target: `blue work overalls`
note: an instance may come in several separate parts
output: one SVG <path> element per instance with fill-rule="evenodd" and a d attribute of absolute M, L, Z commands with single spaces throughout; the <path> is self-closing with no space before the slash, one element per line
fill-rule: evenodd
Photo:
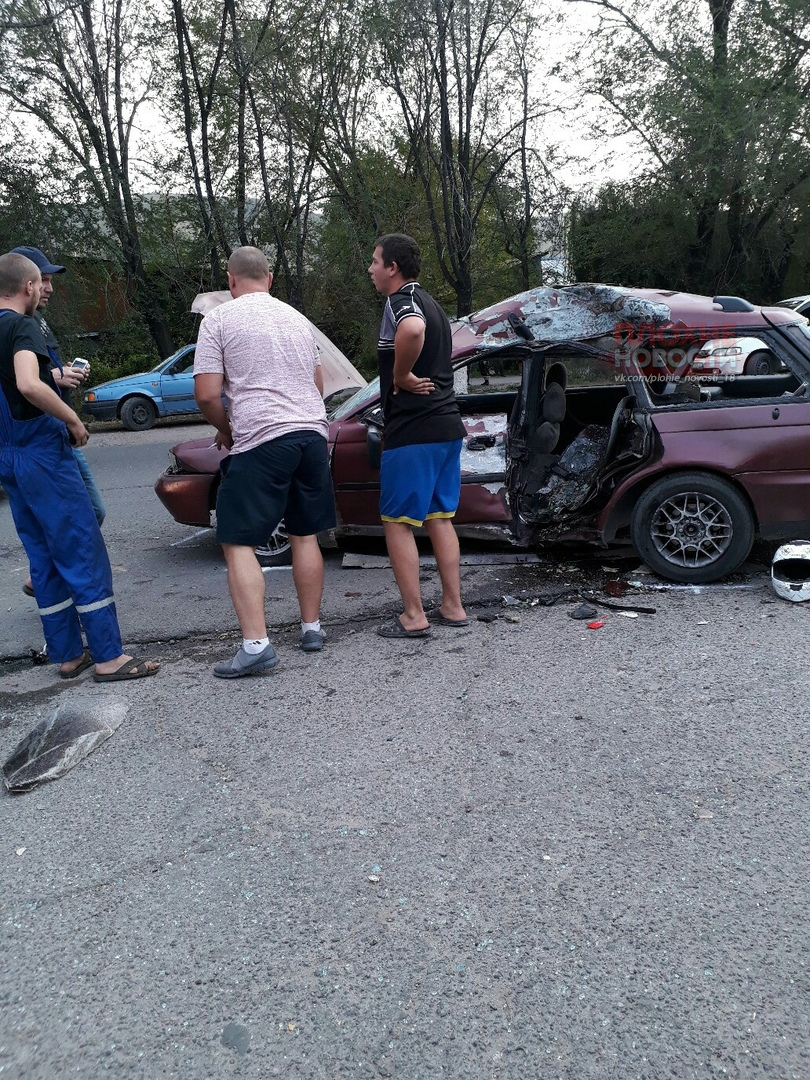
<path fill-rule="evenodd" d="M 71 449 L 65 424 L 48 413 L 26 421 L 14 420 L 4 393 L 0 390 L 0 482 L 7 493 L 17 532 L 28 556 L 36 599 L 51 662 L 60 663 L 80 657 L 84 649 L 81 632 L 83 626 L 93 660 L 98 664 L 117 658 L 123 652 L 113 593 L 111 569 L 107 552 L 90 500 Z M 0 318 L 11 313 L 0 310 Z"/>

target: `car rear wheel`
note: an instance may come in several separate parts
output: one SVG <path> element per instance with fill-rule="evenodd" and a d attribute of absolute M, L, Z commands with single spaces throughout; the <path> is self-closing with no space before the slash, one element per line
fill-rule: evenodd
<path fill-rule="evenodd" d="M 758 351 L 751 354 L 745 362 L 744 367 L 744 375 L 767 375 L 774 374 L 778 369 L 778 363 L 773 354 L 768 351 Z"/>
<path fill-rule="evenodd" d="M 631 536 L 637 552 L 656 574 L 677 582 L 701 583 L 715 580 L 734 571 L 744 562 L 752 546 L 755 529 L 753 514 L 745 500 L 730 483 L 717 477 L 700 473 L 681 473 L 658 480 L 641 496 L 634 510 L 631 525 Z"/>
<path fill-rule="evenodd" d="M 147 397 L 131 397 L 126 400 L 121 407 L 120 418 L 124 427 L 131 431 L 142 431 L 150 429 L 154 424 L 158 414 L 153 404 Z"/>
<path fill-rule="evenodd" d="M 260 546 L 254 549 L 255 553 L 260 565 L 267 567 L 289 565 L 291 562 L 292 550 L 283 519 L 269 538 L 266 545 Z"/>

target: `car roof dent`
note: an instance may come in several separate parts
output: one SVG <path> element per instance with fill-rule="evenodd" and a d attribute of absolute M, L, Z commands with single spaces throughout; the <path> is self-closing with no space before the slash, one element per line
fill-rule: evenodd
<path fill-rule="evenodd" d="M 508 320 L 509 313 L 515 312 L 526 324 L 536 339 L 542 342 L 594 340 L 613 336 L 622 323 L 670 324 L 673 320 L 671 306 L 662 299 L 666 294 L 643 295 L 636 291 L 614 286 L 590 284 L 559 288 L 539 287 L 454 321 L 454 352 L 457 356 L 468 348 L 491 349 L 503 346 L 505 338 L 518 340 Z"/>

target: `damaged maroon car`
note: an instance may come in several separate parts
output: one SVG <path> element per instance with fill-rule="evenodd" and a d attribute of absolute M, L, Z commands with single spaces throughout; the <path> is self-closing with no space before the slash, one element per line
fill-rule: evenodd
<path fill-rule="evenodd" d="M 514 373 L 514 386 L 463 387 L 458 398 L 467 431 L 463 449 L 461 502 L 454 522 L 460 535 L 531 549 L 558 542 L 633 544 L 640 557 L 659 575 L 680 582 L 704 583 L 731 573 L 745 561 L 756 535 L 779 540 L 810 532 L 810 333 L 807 321 L 785 308 L 756 308 L 741 299 L 595 285 L 533 289 L 453 323 L 453 356 L 462 384 L 467 386 L 466 369 L 483 361 Z M 362 388 L 330 414 L 330 452 L 338 515 L 337 536 L 379 535 L 379 463 L 383 426 L 377 382 Z M 182 443 L 172 450 L 169 469 L 155 484 L 160 499 L 178 522 L 209 526 L 214 512 L 221 454 L 207 439 Z M 708 341 L 731 337 L 758 338 L 762 352 L 774 357 L 774 375 L 696 376 L 691 363 Z M 269 541 L 264 562 L 288 557 L 283 529 Z"/>

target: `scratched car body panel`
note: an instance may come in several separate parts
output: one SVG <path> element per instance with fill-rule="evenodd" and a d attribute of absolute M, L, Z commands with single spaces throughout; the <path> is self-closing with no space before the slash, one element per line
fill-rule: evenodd
<path fill-rule="evenodd" d="M 465 426 L 461 501 L 455 522 L 460 534 L 527 548 L 558 541 L 606 544 L 630 541 L 653 569 L 672 580 L 706 582 L 734 571 L 745 559 L 755 534 L 781 539 L 805 535 L 810 531 L 810 330 L 806 319 L 785 308 L 756 308 L 736 298 L 711 298 L 673 292 L 591 285 L 529 291 L 453 323 L 453 360 L 458 369 L 495 357 L 515 374 L 514 388 L 458 395 Z M 382 422 L 377 386 L 371 384 L 332 413 L 329 439 L 340 535 L 380 535 L 379 475 L 369 441 Z M 208 525 L 215 503 L 220 453 L 197 440 L 174 447 L 171 468 L 158 481 L 155 490 L 177 521 Z M 690 363 L 708 340 L 754 337 L 779 361 L 774 375 L 695 378 Z"/>

